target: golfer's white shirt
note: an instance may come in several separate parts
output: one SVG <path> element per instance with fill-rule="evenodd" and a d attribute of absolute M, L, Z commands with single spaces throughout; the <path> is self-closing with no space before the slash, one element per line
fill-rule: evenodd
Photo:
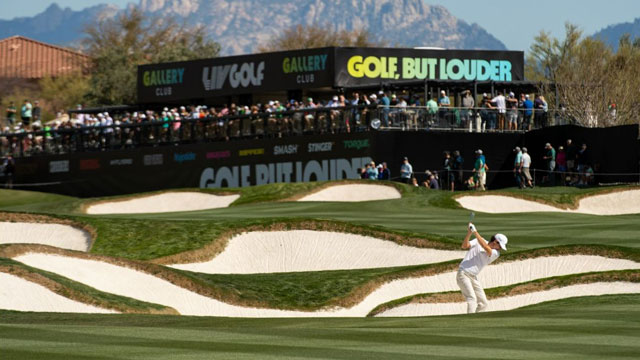
<path fill-rule="evenodd" d="M 459 269 L 464 271 L 475 276 L 477 276 L 483 268 L 497 259 L 500 255 L 499 251 L 493 249 L 490 258 L 484 249 L 479 245 L 478 240 L 474 238 L 474 239 L 469 242 L 470 246 L 469 250 L 460 264 Z"/>

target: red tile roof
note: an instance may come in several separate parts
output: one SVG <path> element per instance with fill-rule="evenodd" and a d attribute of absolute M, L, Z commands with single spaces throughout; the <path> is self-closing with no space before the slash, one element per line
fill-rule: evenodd
<path fill-rule="evenodd" d="M 57 46 L 41 42 L 20 36 L 13 36 L 0 41 L 0 78 L 11 78 L 38 79 L 47 76 L 56 76 L 67 73 L 86 70 L 90 59 L 87 55 Z"/>

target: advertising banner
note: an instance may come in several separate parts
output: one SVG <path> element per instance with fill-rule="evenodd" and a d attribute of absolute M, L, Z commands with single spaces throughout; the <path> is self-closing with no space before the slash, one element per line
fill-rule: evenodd
<path fill-rule="evenodd" d="M 16 159 L 15 185 L 17 189 L 26 189 L 84 197 L 117 195 L 176 188 L 217 188 L 240 187 L 276 183 L 319 181 L 358 178 L 358 170 L 374 159 L 375 163 L 387 162 L 392 178 L 397 178 L 403 157 L 408 157 L 419 183 L 426 180 L 425 170 L 438 171 L 442 176 L 443 152 L 459 150 L 463 157 L 464 176 L 472 176 L 475 150 L 482 149 L 490 169 L 486 184 L 493 189 L 515 186 L 512 169 L 514 158 L 513 147 L 528 146 L 534 170 L 544 168 L 545 141 L 560 146 L 570 137 L 577 144 L 588 144 L 589 156 L 597 172 L 617 175 L 596 176 L 598 182 L 636 182 L 638 177 L 621 174 L 638 174 L 638 125 L 629 125 L 608 128 L 586 128 L 575 126 L 557 126 L 525 133 L 472 133 L 452 132 L 376 131 L 359 133 L 298 136 L 276 139 L 239 140 L 174 146 L 144 147 L 134 149 L 52 155 L 43 155 Z"/>
<path fill-rule="evenodd" d="M 240 94 L 260 93 L 265 91 L 290 90 L 309 88 L 331 87 L 333 83 L 333 72 L 334 48 L 313 49 L 217 58 L 139 66 L 137 82 L 138 103 L 157 103 L 180 100 L 199 99 Z"/>
<path fill-rule="evenodd" d="M 442 50 L 375 48 L 336 48 L 335 71 L 334 87 L 351 87 L 374 86 L 384 83 L 403 82 L 414 80 L 429 80 L 444 81 L 449 80 L 472 81 L 494 81 L 507 82 L 524 80 L 524 53 L 519 51 Z"/>

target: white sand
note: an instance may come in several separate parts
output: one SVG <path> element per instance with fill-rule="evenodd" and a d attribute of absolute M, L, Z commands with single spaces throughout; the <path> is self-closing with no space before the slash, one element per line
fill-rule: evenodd
<path fill-rule="evenodd" d="M 297 201 L 323 201 L 346 202 L 357 202 L 379 200 L 397 199 L 401 198 L 400 192 L 393 186 L 370 184 L 347 184 L 343 185 L 334 185 L 306 196 L 305 196 Z"/>
<path fill-rule="evenodd" d="M 588 214 L 603 215 L 612 215 L 633 214 L 640 213 L 640 190 L 629 190 L 591 196 L 581 199 L 577 212 Z"/>
<path fill-rule="evenodd" d="M 91 205 L 86 209 L 86 213 L 91 214 L 123 214 L 146 213 L 154 213 L 192 211 L 227 207 L 240 196 L 236 194 L 232 195 L 215 195 L 196 192 L 168 192 L 160 194 L 126 200 L 107 202 Z"/>
<path fill-rule="evenodd" d="M 48 254 L 31 253 L 15 257 L 17 261 L 65 276 L 103 291 L 171 307 L 185 315 L 195 315 L 245 317 L 362 317 L 378 305 L 404 297 L 419 294 L 458 290 L 454 272 L 416 278 L 395 280 L 381 286 L 366 297 L 362 302 L 351 308 L 341 308 L 310 312 L 250 308 L 232 305 L 202 296 L 151 275 L 130 269 L 102 262 Z M 506 263 L 494 264 L 486 268 L 480 276 L 485 288 L 509 285 L 543 278 L 580 273 L 630 269 L 640 269 L 640 264 L 629 260 L 613 259 L 598 256 L 571 255 L 567 256 L 546 257 Z"/>
<path fill-rule="evenodd" d="M 0 244 L 27 244 L 42 244 L 71 250 L 82 251 L 88 251 L 91 244 L 91 237 L 89 233 L 83 230 L 67 225 L 38 223 L 12 222 L 0 222 Z"/>
<path fill-rule="evenodd" d="M 534 212 L 555 212 L 578 213 L 596 215 L 616 215 L 640 213 L 640 190 L 629 190 L 587 197 L 580 200 L 578 208 L 574 210 L 563 209 L 533 201 L 525 200 L 507 196 L 493 195 L 467 196 L 463 196 L 456 199 L 461 206 L 471 210 L 489 213 L 511 213 Z"/>
<path fill-rule="evenodd" d="M 197 263 L 171 265 L 175 268 L 204 273 L 263 273 L 376 268 L 435 263 L 464 258 L 465 251 L 438 250 L 399 245 L 393 242 L 360 235 L 322 231 L 295 230 L 291 231 L 257 232 L 244 233 L 231 238 L 225 250 L 210 261 Z"/>
<path fill-rule="evenodd" d="M 59 295 L 40 285 L 9 274 L 0 272 L 0 309 L 8 310 L 21 311 L 55 312 L 78 313 L 117 313 L 114 311 L 100 308 L 75 301 Z"/>
<path fill-rule="evenodd" d="M 579 284 L 548 290 L 500 298 L 489 300 L 489 307 L 484 311 L 503 311 L 510 310 L 539 303 L 575 297 L 622 294 L 640 293 L 640 283 L 622 282 L 597 282 L 599 283 Z M 408 304 L 399 306 L 375 315 L 379 317 L 435 316 L 433 315 L 442 315 L 465 314 L 467 309 L 466 302 L 457 302 L 455 303 L 438 303 Z"/>

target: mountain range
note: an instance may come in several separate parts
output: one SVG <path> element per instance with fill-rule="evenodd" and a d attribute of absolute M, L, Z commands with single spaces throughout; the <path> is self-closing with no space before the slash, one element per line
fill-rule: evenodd
<path fill-rule="evenodd" d="M 319 24 L 338 29 L 365 28 L 378 39 L 394 46 L 408 47 L 423 46 L 456 49 L 474 49 L 507 50 L 504 44 L 477 24 L 471 24 L 455 17 L 443 6 L 426 4 L 423 0 L 299 0 L 295 2 L 288 0 L 140 0 L 137 6 L 146 14 L 163 18 L 172 18 L 190 25 L 204 25 L 213 40 L 221 43 L 222 55 L 234 55 L 254 52 L 258 45 L 281 33 L 284 29 L 300 24 L 306 25 Z M 25 17 L 8 20 L 0 20 L 0 39 L 15 35 L 21 35 L 45 42 L 61 45 L 78 46 L 82 37 L 85 24 L 94 22 L 104 17 L 112 17 L 123 11 L 113 5 L 105 4 L 74 11 L 68 8 L 63 9 L 54 3 L 43 12 L 32 17 Z"/>
<path fill-rule="evenodd" d="M 628 34 L 630 35 L 632 40 L 640 37 L 640 18 L 636 18 L 633 22 L 628 22 L 611 25 L 597 32 L 592 36 L 595 38 L 600 39 L 611 46 L 615 50 L 617 50 L 619 44 L 619 40 L 623 35 Z"/>

